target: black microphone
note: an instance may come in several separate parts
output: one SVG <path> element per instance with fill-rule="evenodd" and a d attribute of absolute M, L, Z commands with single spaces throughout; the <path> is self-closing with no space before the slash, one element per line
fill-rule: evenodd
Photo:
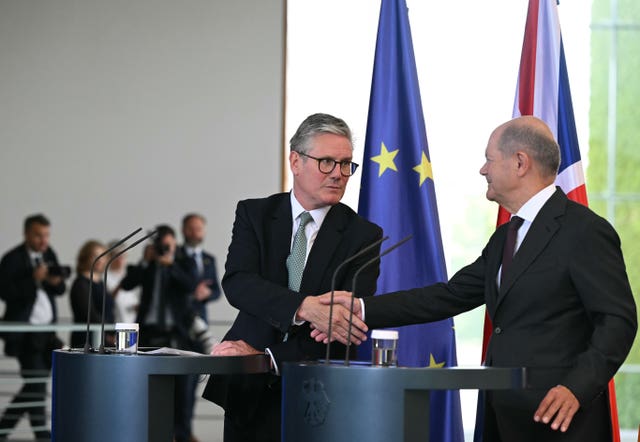
<path fill-rule="evenodd" d="M 106 292 L 107 276 L 108 270 L 112 262 L 124 253 L 129 250 L 156 234 L 158 230 L 154 230 L 125 248 L 119 251 L 113 256 L 109 260 L 106 265 L 104 271 L 104 281 L 103 288 L 102 307 L 101 330 L 101 341 L 99 349 L 99 353 L 105 353 L 104 345 L 105 337 L 104 326 L 105 328 L 105 318 L 106 302 L 107 290 Z"/>
<path fill-rule="evenodd" d="M 332 319 L 335 285 L 338 272 L 347 264 L 364 254 L 388 239 L 390 236 L 385 236 L 362 249 L 352 256 L 348 258 L 339 265 L 337 267 L 334 271 L 332 276 L 331 285 L 330 305 L 329 309 L 328 328 L 327 334 L 328 340 L 326 351 L 325 365 L 330 363 L 330 350 L 332 330 Z"/>
<path fill-rule="evenodd" d="M 365 269 L 366 267 L 379 260 L 383 256 L 387 254 L 402 245 L 414 236 L 411 234 L 398 242 L 381 253 L 376 257 L 366 262 L 358 269 L 356 271 L 353 277 L 351 289 L 352 289 L 351 297 L 350 312 L 347 339 L 345 360 L 343 365 L 349 366 L 349 355 L 352 325 L 353 319 L 353 308 L 356 290 L 356 281 L 361 271 Z"/>
<path fill-rule="evenodd" d="M 94 272 L 94 268 L 97 262 L 103 257 L 122 244 L 130 238 L 135 235 L 143 229 L 140 227 L 125 237 L 120 240 L 115 244 L 96 257 L 93 262 L 90 269 L 90 281 L 89 285 L 87 318 L 86 337 L 84 347 L 84 354 L 88 353 L 90 350 L 90 324 L 91 308 L 93 304 L 92 295 L 93 278 Z"/>

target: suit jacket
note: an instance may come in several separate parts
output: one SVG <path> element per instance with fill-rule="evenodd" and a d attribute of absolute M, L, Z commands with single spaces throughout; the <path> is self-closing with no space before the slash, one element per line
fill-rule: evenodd
<path fill-rule="evenodd" d="M 530 410 L 531 416 L 549 387 L 561 384 L 569 388 L 585 408 L 606 389 L 607 384 L 627 356 L 637 329 L 636 308 L 626 272 L 618 235 L 609 223 L 586 207 L 571 201 L 558 188 L 538 213 L 515 256 L 502 286 L 498 288 L 497 280 L 507 228 L 506 224 L 497 229 L 476 261 L 457 272 L 447 284 L 438 284 L 365 300 L 366 323 L 371 327 L 412 324 L 443 319 L 485 304 L 494 327 L 486 358 L 486 365 L 509 367 L 523 366 L 539 369 L 531 381 L 538 389 L 515 392 L 494 392 L 495 402 Z"/>
<path fill-rule="evenodd" d="M 21 244 L 5 254 L 0 262 L 0 298 L 4 300 L 6 305 L 3 321 L 28 322 L 36 299 L 37 287 L 33 275 L 33 268 L 26 244 Z M 45 281 L 41 284 L 48 297 L 53 310 L 53 322 L 57 322 L 57 309 L 54 297 L 62 295 L 66 287 L 64 281 L 56 285 L 52 285 Z M 9 355 L 16 355 L 23 338 L 24 333 L 9 333 L 4 336 L 5 342 L 5 353 Z M 49 248 L 43 253 L 43 261 L 49 265 L 58 265 L 57 257 L 53 249 Z"/>
<path fill-rule="evenodd" d="M 217 274 L 216 261 L 214 256 L 202 250 L 203 272 L 202 276 L 199 274 L 195 258 L 188 255 L 184 245 L 177 249 L 176 254 L 176 260 L 190 276 L 194 282 L 194 287 L 203 280 L 210 280 L 208 286 L 211 291 L 211 295 L 203 301 L 199 301 L 194 298 L 191 299 L 191 306 L 195 309 L 196 313 L 206 321 L 207 320 L 206 303 L 218 299 L 221 294 L 219 279 Z"/>
<path fill-rule="evenodd" d="M 292 214 L 289 193 L 280 193 L 267 198 L 241 201 L 237 206 L 232 239 L 229 249 L 222 283 L 228 302 L 240 311 L 224 340 L 243 340 L 261 352 L 268 347 L 280 369 L 285 361 L 315 360 L 325 356 L 326 346 L 310 339 L 310 325 L 292 326 L 293 316 L 306 296 L 323 294 L 331 289 L 332 274 L 339 264 L 382 236 L 382 231 L 378 226 L 363 219 L 346 205 L 337 204 L 329 210 L 310 251 L 303 274 L 299 292 L 289 291 L 286 259 L 290 252 L 292 232 Z M 252 406 L 260 401 L 252 399 L 252 394 L 260 395 L 260 386 L 238 385 L 247 381 L 247 376 L 235 383 L 221 376 L 212 376 L 203 395 L 227 409 L 242 410 L 250 419 Z M 379 253 L 379 248 L 355 260 L 337 275 L 336 289 L 350 290 L 354 273 L 364 263 Z M 358 280 L 358 296 L 374 295 L 379 268 L 374 264 L 362 272 Z M 335 356 L 344 356 L 344 346 L 335 344 Z M 287 341 L 283 342 L 284 333 L 288 333 Z"/>
<path fill-rule="evenodd" d="M 161 280 L 162 288 L 166 301 L 166 305 L 172 315 L 177 332 L 183 339 L 188 339 L 188 330 L 192 320 L 193 312 L 189 307 L 188 296 L 194 289 L 193 282 L 189 276 L 175 260 L 173 264 L 163 269 Z M 146 318 L 152 303 L 155 283 L 155 274 L 158 263 L 154 261 L 145 265 L 128 265 L 127 273 L 121 282 L 121 287 L 126 290 L 130 290 L 140 285 L 143 287 L 136 321 L 143 327 L 147 323 Z"/>

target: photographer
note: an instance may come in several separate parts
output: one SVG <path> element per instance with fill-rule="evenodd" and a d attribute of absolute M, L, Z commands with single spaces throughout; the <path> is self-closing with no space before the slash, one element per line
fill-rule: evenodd
<path fill-rule="evenodd" d="M 127 291 L 142 285 L 142 291 L 137 318 L 140 328 L 140 346 L 145 347 L 171 347 L 185 349 L 190 347 L 189 329 L 193 321 L 194 314 L 189 303 L 189 294 L 195 290 L 195 281 L 174 258 L 176 249 L 176 238 L 174 230 L 169 225 L 159 225 L 153 244 L 145 249 L 144 258 L 141 264 L 134 266 L 128 266 L 126 275 L 119 285 Z M 189 441 L 191 432 L 191 422 L 184 412 L 187 387 L 187 376 L 176 376 L 175 407 L 175 442 Z"/>
<path fill-rule="evenodd" d="M 24 242 L 6 253 L 0 262 L 0 296 L 6 303 L 4 321 L 25 322 L 36 325 L 56 323 L 57 311 L 54 297 L 62 295 L 65 290 L 65 278 L 69 276 L 69 267 L 59 265 L 55 252 L 49 247 L 50 229 L 50 222 L 43 214 L 28 216 L 24 222 Z M 8 333 L 3 336 L 5 343 L 5 354 L 17 357 L 22 375 L 25 379 L 36 377 L 48 377 L 51 366 L 51 350 L 62 347 L 62 343 L 53 332 L 38 332 L 36 333 Z M 50 432 L 42 429 L 46 427 L 44 402 L 46 398 L 46 383 L 25 382 L 22 388 L 12 400 L 11 405 L 19 405 L 14 408 L 8 408 L 0 420 L 0 430 L 12 430 L 24 412 L 28 414 L 32 428 L 39 428 L 35 433 L 36 438 L 50 438 Z M 21 402 L 30 402 L 38 405 L 19 408 Z M 9 433 L 1 433 L 0 439 L 6 439 Z"/>
<path fill-rule="evenodd" d="M 127 272 L 119 286 L 128 291 L 141 285 L 142 290 L 137 320 L 141 327 L 140 338 L 140 345 L 151 347 L 175 346 L 179 347 L 185 344 L 188 334 L 189 324 L 186 319 L 189 315 L 188 295 L 193 291 L 193 280 L 182 267 L 175 262 L 176 240 L 174 231 L 169 225 L 161 225 L 156 228 L 157 232 L 153 244 L 145 249 L 143 261 L 138 265 L 128 265 Z"/>

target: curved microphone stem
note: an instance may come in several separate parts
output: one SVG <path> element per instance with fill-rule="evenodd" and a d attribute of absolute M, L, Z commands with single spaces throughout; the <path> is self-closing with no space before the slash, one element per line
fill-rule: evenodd
<path fill-rule="evenodd" d="M 106 298 L 107 294 L 106 289 L 107 277 L 107 273 L 110 266 L 112 262 L 124 253 L 129 250 L 156 234 L 158 230 L 155 230 L 150 233 L 139 239 L 130 245 L 123 249 L 119 251 L 113 256 L 109 260 L 106 265 L 104 271 L 104 280 L 103 289 L 102 308 L 101 331 L 101 341 L 99 349 L 99 353 L 105 353 L 104 344 L 105 338 L 105 334 L 104 330 L 105 322 Z"/>
<path fill-rule="evenodd" d="M 92 302 L 92 290 L 93 282 L 94 268 L 97 262 L 103 257 L 122 244 L 130 238 L 135 235 L 143 229 L 140 227 L 125 237 L 120 240 L 115 244 L 96 257 L 93 262 L 90 269 L 90 280 L 88 298 L 87 323 L 85 344 L 84 347 L 84 353 L 89 353 L 90 349 L 90 321 Z"/>
<path fill-rule="evenodd" d="M 332 323 L 333 307 L 335 284 L 338 272 L 347 264 L 371 250 L 389 238 L 389 236 L 385 236 L 357 252 L 357 253 L 344 261 L 335 269 L 332 277 L 331 286 L 330 305 L 329 309 L 328 328 L 327 335 L 328 341 L 326 351 L 325 365 L 330 363 L 330 351 L 332 331 Z"/>
<path fill-rule="evenodd" d="M 344 365 L 348 366 L 349 364 L 351 339 L 353 316 L 353 311 L 356 289 L 356 282 L 360 272 L 370 265 L 377 261 L 382 257 L 400 246 L 412 238 L 411 234 L 387 249 L 374 258 L 368 261 L 359 268 L 354 274 L 352 282 L 352 292 L 351 299 L 349 320 L 347 337 L 346 352 Z"/>

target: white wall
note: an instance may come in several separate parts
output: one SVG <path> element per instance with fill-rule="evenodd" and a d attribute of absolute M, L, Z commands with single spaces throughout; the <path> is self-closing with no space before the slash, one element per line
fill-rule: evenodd
<path fill-rule="evenodd" d="M 199 211 L 209 219 L 206 247 L 218 257 L 218 271 L 222 273 L 237 200 L 280 191 L 283 118 L 284 0 L 27 0 L 0 0 L 0 253 L 22 241 L 22 222 L 26 215 L 41 211 L 52 220 L 52 244 L 63 263 L 74 266 L 77 250 L 86 239 L 95 238 L 106 241 L 123 236 L 138 227 L 149 229 L 162 221 L 177 227 L 184 212 Z M 211 304 L 212 319 L 232 318 L 235 311 L 223 301 Z M 67 296 L 57 302 L 63 313 L 68 312 Z M 133 250 L 129 259 L 136 260 L 141 252 Z"/>

